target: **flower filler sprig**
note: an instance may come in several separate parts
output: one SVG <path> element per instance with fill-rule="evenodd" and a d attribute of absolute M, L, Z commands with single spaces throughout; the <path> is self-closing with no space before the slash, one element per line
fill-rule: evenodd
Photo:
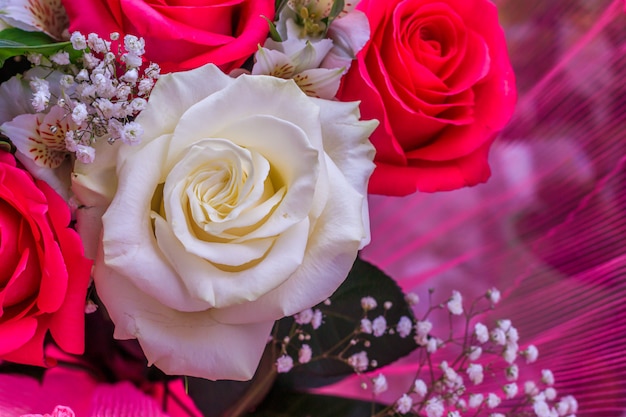
<path fill-rule="evenodd" d="M 119 34 L 113 33 L 108 41 L 93 33 L 86 36 L 75 31 L 70 37 L 72 54 L 63 49 L 49 56 L 36 53 L 27 54 L 27 58 L 34 66 L 27 74 L 33 95 L 31 101 L 32 108 L 41 115 L 38 131 L 40 138 L 16 134 L 14 128 L 32 122 L 32 118 L 17 119 L 4 125 L 3 130 L 8 134 L 19 151 L 27 155 L 34 154 L 35 161 L 52 169 L 61 164 L 68 154 L 74 154 L 81 163 L 92 163 L 95 157 L 95 145 L 98 139 L 105 138 L 110 144 L 119 141 L 131 145 L 139 144 L 143 131 L 142 126 L 133 120 L 145 108 L 151 90 L 160 75 L 160 67 L 152 62 L 143 68 L 144 40 L 132 35 L 126 35 L 116 51 L 111 45 L 111 41 L 119 41 Z M 78 54 L 78 58 L 70 59 Z"/>
<path fill-rule="evenodd" d="M 484 416 L 494 417 L 531 416 L 543 417 L 574 416 L 579 406 L 573 396 L 557 397 L 554 374 L 548 369 L 542 370 L 538 380 L 528 379 L 522 382 L 520 376 L 532 371 L 520 372 L 520 368 L 537 360 L 539 351 L 533 344 L 520 349 L 518 332 L 509 319 L 500 319 L 490 328 L 476 319 L 484 313 L 493 309 L 500 300 L 500 292 L 494 287 L 472 302 L 469 309 L 465 310 L 461 293 L 456 291 L 443 303 L 433 303 L 434 290 L 430 290 L 426 311 L 417 319 L 413 315 L 394 312 L 394 302 L 379 297 L 365 296 L 360 299 L 361 319 L 352 331 L 328 349 L 320 351 L 318 339 L 324 337 L 326 316 L 322 312 L 336 301 L 331 298 L 313 309 L 308 309 L 294 316 L 288 334 L 282 337 L 276 330 L 271 341 L 280 353 L 274 364 L 279 374 L 297 373 L 313 364 L 331 360 L 348 366 L 362 379 L 361 388 L 370 391 L 373 400 L 370 415 L 378 417 L 399 415 L 437 417 Z M 385 406 L 378 402 L 380 395 L 389 389 L 388 380 L 376 357 L 382 339 L 385 344 L 412 341 L 416 347 L 413 383 L 395 401 Z M 415 309 L 420 298 L 412 292 L 403 297 L 407 305 Z M 439 328 L 435 328 L 433 316 L 440 312 L 447 313 L 447 320 L 440 321 Z"/>

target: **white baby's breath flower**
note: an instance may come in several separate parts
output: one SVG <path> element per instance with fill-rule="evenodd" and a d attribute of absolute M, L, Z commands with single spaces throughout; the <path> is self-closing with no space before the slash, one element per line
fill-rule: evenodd
<path fill-rule="evenodd" d="M 303 344 L 299 350 L 298 355 L 298 362 L 302 364 L 308 363 L 311 359 L 312 355 L 312 350 L 310 346 L 306 344 Z"/>
<path fill-rule="evenodd" d="M 495 344 L 503 346 L 506 342 L 506 335 L 504 331 L 500 328 L 496 328 L 491 331 L 490 336 L 491 339 Z"/>
<path fill-rule="evenodd" d="M 483 394 L 477 393 L 475 394 L 470 394 L 468 402 L 468 406 L 471 408 L 477 408 L 483 403 L 484 399 L 484 398 Z"/>
<path fill-rule="evenodd" d="M 323 319 L 323 315 L 321 311 L 322 310 L 317 309 L 315 311 L 314 309 L 313 317 L 311 321 L 311 325 L 314 330 L 316 330 L 322 325 Z"/>
<path fill-rule="evenodd" d="M 431 331 L 433 327 L 432 323 L 427 320 L 423 320 L 425 321 L 418 321 L 415 326 L 416 334 L 419 336 L 427 336 Z"/>
<path fill-rule="evenodd" d="M 43 55 L 38 53 L 27 53 L 26 56 L 27 60 L 35 66 L 37 66 L 41 65 Z"/>
<path fill-rule="evenodd" d="M 515 381 L 518 379 L 519 375 L 519 369 L 518 365 L 514 364 L 512 364 L 512 365 L 506 368 L 505 373 L 506 379 L 509 381 Z"/>
<path fill-rule="evenodd" d="M 413 306 L 418 304 L 419 302 L 419 297 L 416 293 L 410 292 L 405 295 L 405 300 L 409 306 Z"/>
<path fill-rule="evenodd" d="M 534 381 L 526 381 L 524 384 L 524 393 L 529 396 L 534 396 L 538 394 L 539 390 L 536 385 Z"/>
<path fill-rule="evenodd" d="M 348 364 L 357 372 L 363 372 L 368 368 L 369 364 L 369 360 L 367 354 L 364 350 L 353 355 L 348 358 Z"/>
<path fill-rule="evenodd" d="M 145 42 L 143 38 L 139 38 L 133 35 L 125 35 L 124 40 L 124 47 L 127 52 L 140 56 L 145 53 Z"/>
<path fill-rule="evenodd" d="M 426 345 L 426 349 L 428 353 L 432 353 L 436 352 L 439 346 L 440 339 L 434 338 L 434 337 L 429 339 Z"/>
<path fill-rule="evenodd" d="M 514 363 L 517 358 L 517 348 L 518 350 L 517 344 L 512 344 L 514 345 L 507 345 L 502 354 L 503 359 L 508 363 L 510 364 Z"/>
<path fill-rule="evenodd" d="M 479 346 L 472 346 L 469 348 L 468 359 L 471 361 L 475 361 L 479 359 L 482 354 L 482 348 Z"/>
<path fill-rule="evenodd" d="M 65 51 L 60 51 L 50 56 L 50 60 L 56 64 L 61 65 L 68 65 L 72 62 L 70 62 L 69 53 Z"/>
<path fill-rule="evenodd" d="M 124 74 L 120 77 L 121 80 L 125 82 L 133 84 L 134 83 L 138 80 L 139 74 L 136 68 L 131 68 Z"/>
<path fill-rule="evenodd" d="M 361 327 L 360 325 L 361 332 L 365 333 L 366 334 L 371 334 L 373 330 L 372 328 L 372 324 L 371 320 L 367 319 L 368 318 L 363 318 L 361 321 Z"/>
<path fill-rule="evenodd" d="M 137 68 L 141 66 L 143 61 L 141 57 L 135 54 L 131 53 L 127 53 L 122 55 L 121 60 L 125 63 L 128 68 Z"/>
<path fill-rule="evenodd" d="M 499 396 L 494 393 L 489 393 L 487 397 L 486 402 L 487 406 L 492 409 L 496 407 L 501 403 L 501 399 Z"/>
<path fill-rule="evenodd" d="M 413 402 L 412 398 L 407 395 L 408 394 L 403 394 L 396 402 L 394 408 L 397 412 L 401 414 L 405 414 L 409 412 L 412 408 Z"/>
<path fill-rule="evenodd" d="M 556 399 L 557 394 L 556 390 L 552 387 L 549 387 L 544 390 L 544 392 L 545 398 L 550 401 L 552 401 Z"/>
<path fill-rule="evenodd" d="M 290 371 L 293 367 L 294 363 L 293 364 L 293 360 L 290 356 L 286 355 L 282 355 L 276 360 L 277 372 L 280 373 L 286 373 Z"/>
<path fill-rule="evenodd" d="M 32 97 L 31 103 L 34 109 L 38 112 L 43 112 L 49 104 L 50 94 L 49 92 L 42 91 L 38 91 L 33 94 L 33 99 Z"/>
<path fill-rule="evenodd" d="M 457 290 L 453 291 L 452 295 L 450 299 L 447 303 L 447 307 L 451 314 L 456 315 L 460 315 L 463 313 L 462 296 Z"/>
<path fill-rule="evenodd" d="M 372 332 L 375 337 L 379 337 L 383 335 L 384 334 L 386 330 L 387 324 L 386 320 L 384 316 L 378 316 L 372 323 Z"/>
<path fill-rule="evenodd" d="M 414 392 L 420 397 L 425 397 L 428 391 L 428 388 L 425 382 L 421 379 L 417 379 L 414 381 L 413 388 Z"/>
<path fill-rule="evenodd" d="M 70 87 L 75 84 L 75 81 L 73 76 L 69 74 L 65 74 L 61 77 L 60 82 L 60 84 L 62 87 L 66 89 Z"/>
<path fill-rule="evenodd" d="M 426 403 L 425 409 L 427 417 L 442 417 L 445 411 L 444 405 L 442 400 L 436 397 L 429 399 Z"/>
<path fill-rule="evenodd" d="M 400 317 L 399 321 L 396 327 L 396 330 L 401 338 L 405 338 L 406 337 L 411 333 L 412 327 L 412 323 L 410 319 L 406 316 L 401 316 L 403 317 Z"/>
<path fill-rule="evenodd" d="M 505 394 L 506 399 L 511 399 L 515 397 L 517 395 L 518 391 L 518 385 L 515 383 L 510 383 L 503 386 L 503 390 Z"/>
<path fill-rule="evenodd" d="M 479 343 L 486 343 L 489 339 L 489 334 L 488 329 L 484 324 L 480 323 L 476 323 L 474 329 L 474 333 Z"/>
<path fill-rule="evenodd" d="M 101 38 L 95 33 L 90 33 L 87 37 L 87 44 L 89 48 L 93 51 L 97 53 L 107 53 L 110 49 L 110 42 L 105 40 Z"/>
<path fill-rule="evenodd" d="M 506 332 L 511 328 L 512 324 L 511 320 L 507 319 L 502 319 L 497 321 L 497 326 L 505 332 Z"/>
<path fill-rule="evenodd" d="M 486 296 L 489 301 L 493 304 L 498 304 L 501 298 L 501 294 L 500 291 L 496 288 L 494 287 L 487 291 Z"/>
<path fill-rule="evenodd" d="M 87 118 L 88 116 L 87 108 L 85 104 L 83 103 L 77 103 L 72 111 L 72 119 L 76 124 L 80 126 Z"/>
<path fill-rule="evenodd" d="M 386 391 L 388 388 L 388 384 L 385 376 L 381 373 L 374 377 L 372 381 L 373 383 L 373 393 L 376 395 Z"/>
<path fill-rule="evenodd" d="M 309 308 L 310 309 L 306 309 L 301 312 L 294 315 L 295 322 L 300 325 L 308 324 L 312 321 L 313 317 L 313 310 Z"/>
<path fill-rule="evenodd" d="M 560 416 L 577 413 L 578 409 L 578 403 L 574 396 L 569 395 L 561 398 L 561 399 L 556 406 Z"/>
<path fill-rule="evenodd" d="M 366 296 L 361 299 L 361 306 L 364 311 L 367 311 L 375 309 L 377 307 L 377 303 L 375 299 L 374 298 L 370 296 Z"/>
<path fill-rule="evenodd" d="M 76 158 L 81 162 L 85 164 L 89 164 L 93 162 L 95 158 L 95 149 L 92 147 L 79 144 L 76 147 Z"/>
<path fill-rule="evenodd" d="M 547 385 L 550 386 L 554 385 L 555 381 L 554 375 L 553 375 L 552 371 L 548 369 L 545 369 L 541 371 L 542 377 L 541 376 L 541 381 Z"/>
<path fill-rule="evenodd" d="M 532 363 L 536 361 L 538 357 L 538 349 L 533 345 L 529 345 L 522 353 L 522 355 L 526 357 L 526 362 L 528 363 Z"/>
<path fill-rule="evenodd" d="M 120 138 L 123 143 L 130 145 L 135 145 L 140 143 L 143 133 L 143 128 L 140 123 L 134 122 L 130 122 L 125 124 L 122 129 L 120 133 Z"/>
<path fill-rule="evenodd" d="M 483 370 L 483 366 L 479 364 L 472 363 L 468 367 L 466 371 L 471 381 L 476 385 L 482 383 L 483 379 L 484 379 Z"/>
<path fill-rule="evenodd" d="M 84 35 L 77 31 L 76 31 L 71 34 L 70 41 L 74 50 L 80 51 L 83 50 L 87 48 L 87 44 L 86 39 Z"/>

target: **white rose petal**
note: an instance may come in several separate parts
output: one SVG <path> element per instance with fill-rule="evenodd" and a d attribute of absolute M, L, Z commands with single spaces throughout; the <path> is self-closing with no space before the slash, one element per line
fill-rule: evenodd
<path fill-rule="evenodd" d="M 210 379 L 251 379 L 274 321 L 302 311 L 328 298 L 346 277 L 359 250 L 369 239 L 366 196 L 367 179 L 372 171 L 373 149 L 367 138 L 377 123 L 360 121 L 356 103 L 338 103 L 308 98 L 293 82 L 264 76 L 228 77 L 211 64 L 192 71 L 165 75 L 158 80 L 145 109 L 136 120 L 144 129 L 142 142 L 132 147 L 120 144 L 116 164 L 104 161 L 90 174 L 90 167 L 80 166 L 74 183 L 79 200 L 88 199 L 98 207 L 114 189 L 112 200 L 102 219 L 103 232 L 94 275 L 98 292 L 115 324 L 115 338 L 137 338 L 150 362 L 169 374 L 182 374 Z M 352 149 L 349 156 L 338 154 L 340 149 Z M 99 236 L 94 229 L 89 236 Z"/>

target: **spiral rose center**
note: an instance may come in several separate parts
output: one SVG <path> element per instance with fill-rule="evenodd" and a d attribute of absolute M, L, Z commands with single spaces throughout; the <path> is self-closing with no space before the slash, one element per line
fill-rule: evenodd
<path fill-rule="evenodd" d="M 440 56 L 442 55 L 442 46 L 439 40 L 435 38 L 432 30 L 428 27 L 421 27 L 419 31 L 419 37 L 422 42 L 422 46 L 427 53 Z"/>

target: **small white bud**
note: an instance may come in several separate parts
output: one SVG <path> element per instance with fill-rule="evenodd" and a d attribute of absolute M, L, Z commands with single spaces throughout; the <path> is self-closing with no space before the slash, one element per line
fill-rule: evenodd
<path fill-rule="evenodd" d="M 375 309 L 377 307 L 377 303 L 375 299 L 374 298 L 370 296 L 366 296 L 361 299 L 361 306 L 364 311 L 367 311 Z"/>

